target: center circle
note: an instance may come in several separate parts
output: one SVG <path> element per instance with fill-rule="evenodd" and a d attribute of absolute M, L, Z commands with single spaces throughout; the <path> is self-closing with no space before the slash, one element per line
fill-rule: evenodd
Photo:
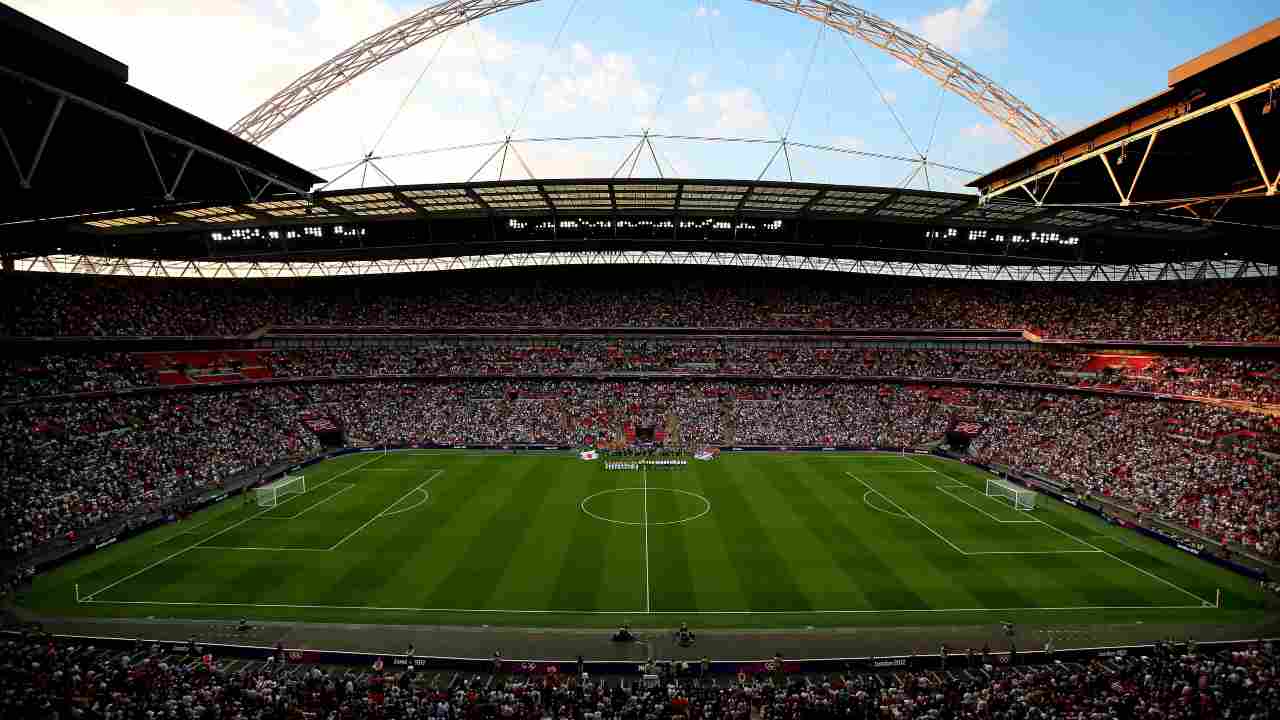
<path fill-rule="evenodd" d="M 674 488 L 648 487 L 611 488 L 592 494 L 582 500 L 580 508 L 584 513 L 596 519 L 615 524 L 634 526 L 662 526 L 686 523 L 701 518 L 711 511 L 711 503 L 705 496 L 690 491 Z M 605 496 L 623 494 L 635 495 L 634 505 L 638 506 L 652 500 L 646 493 L 674 493 L 676 501 L 676 519 L 641 521 L 609 517 L 609 510 L 597 508 L 600 512 L 592 511 L 593 500 L 597 506 L 605 503 Z M 652 518 L 652 507 L 648 515 Z"/>

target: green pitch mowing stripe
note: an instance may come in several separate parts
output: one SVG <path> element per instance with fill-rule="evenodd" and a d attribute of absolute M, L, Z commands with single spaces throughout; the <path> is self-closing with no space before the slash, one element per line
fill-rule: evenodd
<path fill-rule="evenodd" d="M 240 616 L 355 622 L 513 623 L 547 625 L 672 624 L 684 619 L 705 626 L 865 625 L 976 622 L 1009 619 L 1021 622 L 1257 621 L 1264 604 L 1250 581 L 1043 497 L 1034 512 L 1020 512 L 982 494 L 987 474 L 957 463 L 892 455 L 730 454 L 677 471 L 610 472 L 567 455 L 396 453 L 348 455 L 306 468 L 308 492 L 266 510 L 232 499 L 187 521 L 157 529 L 44 574 L 19 602 L 38 613 L 204 617 Z M 1221 588 L 1226 609 L 1202 607 Z"/>

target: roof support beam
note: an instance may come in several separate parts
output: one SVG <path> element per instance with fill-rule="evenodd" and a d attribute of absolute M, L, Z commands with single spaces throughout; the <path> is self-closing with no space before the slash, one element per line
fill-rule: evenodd
<path fill-rule="evenodd" d="M 807 217 L 812 207 L 823 200 L 830 190 L 824 188 L 810 197 L 798 211 L 798 216 Z"/>
<path fill-rule="evenodd" d="M 24 172 L 18 159 L 16 153 L 4 131 L 0 127 L 0 139 L 3 143 L 19 179 L 19 186 L 24 190 L 31 189 L 31 182 L 39 166 L 54 126 L 65 104 L 66 96 L 59 96 L 56 101 L 34 153 L 29 169 Z"/>
<path fill-rule="evenodd" d="M 493 209 L 472 187 L 468 186 L 465 190 L 465 194 L 474 202 L 481 206 L 485 210 L 486 214 L 492 218 L 495 214 Z"/>
<path fill-rule="evenodd" d="M 1155 141 L 1159 135 L 1158 131 L 1152 133 L 1148 138 L 1147 144 L 1134 176 L 1130 184 L 1128 192 L 1125 196 L 1125 204 L 1127 205 L 1131 200 L 1134 191 L 1148 159 Z"/>
<path fill-rule="evenodd" d="M 861 217 L 872 217 L 881 210 L 897 201 L 902 194 L 902 190 L 900 189 L 891 193 L 879 202 L 867 208 L 861 215 Z"/>
<path fill-rule="evenodd" d="M 146 131 L 139 128 L 138 132 L 142 143 L 160 186 L 165 200 L 170 202 L 174 200 L 174 196 L 190 161 L 194 153 L 194 149 L 188 148 L 172 183 L 167 183 L 157 161 Z"/>
<path fill-rule="evenodd" d="M 1241 110 L 1238 102 L 1233 102 L 1230 107 L 1252 155 L 1266 190 L 1266 194 L 1270 196 L 1276 194 L 1276 186 L 1280 179 L 1279 174 L 1276 181 L 1270 181 L 1269 177 L 1246 120 Z"/>
<path fill-rule="evenodd" d="M 404 205 L 414 210 L 415 215 L 421 218 L 426 218 L 427 214 L 423 208 L 403 194 L 403 192 L 396 187 L 388 189 L 396 199 Z"/>
<path fill-rule="evenodd" d="M 1228 108 L 1235 104 L 1269 91 L 1276 85 L 1276 81 L 1270 81 L 1194 110 L 1182 114 L 1146 128 L 1133 135 L 1120 138 L 1073 157 L 1067 160 L 996 188 L 981 188 L 981 199 L 985 202 L 1016 190 L 1024 185 L 1033 184 L 1040 180 L 1136 141 L 1148 138 L 1153 135 L 1197 119 L 1214 112 Z M 1171 198 L 1169 203 L 1182 203 L 1183 199 Z"/>
<path fill-rule="evenodd" d="M 301 195 L 308 194 L 309 188 L 298 187 L 285 180 L 170 133 L 126 114 L 49 84 L 0 64 L 0 72 L 16 78 L 20 81 L 42 89 L 57 98 L 60 108 L 63 102 L 71 102 L 170 141 L 223 164 L 227 165 Z M 52 122 L 46 129 L 46 137 L 52 129 Z"/>

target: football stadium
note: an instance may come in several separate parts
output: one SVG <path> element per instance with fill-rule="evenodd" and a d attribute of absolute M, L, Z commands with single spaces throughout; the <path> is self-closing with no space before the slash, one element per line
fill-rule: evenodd
<path fill-rule="evenodd" d="M 0 8 L 0 184 L 0 718 L 441 718 L 637 719 L 1274 717 L 1280 704 L 1280 63 L 1280 22 L 1263 7 L 1141 9 L 1124 18 L 1103 7 L 1014 9 L 986 0 L 859 7 L 833 0 L 612 3 L 553 0 L 154 5 L 23 0 Z"/>

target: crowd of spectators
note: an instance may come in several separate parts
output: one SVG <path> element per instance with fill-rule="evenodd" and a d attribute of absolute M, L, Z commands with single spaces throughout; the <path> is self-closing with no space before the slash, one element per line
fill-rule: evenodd
<path fill-rule="evenodd" d="M 321 281 L 303 287 L 85 278 L 13 274 L 6 278 L 1 332 L 20 336 L 242 335 L 267 325 L 515 328 L 526 327 L 588 327 L 1025 329 L 1054 338 L 1239 341 L 1280 339 L 1280 294 L 1263 284 L 1222 281 L 1193 284 L 1061 286 L 1053 284 L 920 283 L 909 281 L 888 284 L 837 283 L 826 276 L 777 287 L 715 286 L 731 276 L 707 272 L 707 281 L 686 287 L 672 287 L 668 279 L 627 271 L 635 278 L 595 278 L 502 287 L 501 283 L 529 282 L 528 276 L 506 275 L 482 286 L 437 284 L 391 278 Z"/>
<path fill-rule="evenodd" d="M 1241 544 L 1269 556 L 1280 558 L 1280 426 L 1270 417 L 1202 403 L 1104 397 L 1057 392 L 986 388 L 934 387 L 923 384 L 672 379 L 593 381 L 548 378 L 536 380 L 379 381 L 307 384 L 124 395 L 72 401 L 40 401 L 8 407 L 0 420 L 0 517 L 5 547 L 17 555 L 197 491 L 215 488 L 239 472 L 315 451 L 318 445 L 304 418 L 328 418 L 344 429 L 349 444 L 532 444 L 609 446 L 634 442 L 637 429 L 652 429 L 660 441 L 688 449 L 737 445 L 917 447 L 942 440 L 960 420 L 980 426 L 969 450 L 975 458 L 1045 475 L 1099 497 L 1105 496 L 1158 518 L 1187 525 L 1221 541 Z"/>
<path fill-rule="evenodd" d="M 0 415 L 0 546 L 18 557 L 57 540 L 80 541 L 92 529 L 144 512 L 160 510 L 176 500 L 220 486 L 231 476 L 289 458 L 309 455 L 319 447 L 315 437 L 297 422 L 297 396 L 287 389 L 258 388 L 232 393 L 192 393 L 119 396 L 62 403 L 37 403 L 10 408 Z"/>
<path fill-rule="evenodd" d="M 1083 492 L 1115 499 L 1153 516 L 1192 527 L 1221 542 L 1238 543 L 1268 557 L 1280 557 L 1280 428 L 1272 418 L 1201 403 L 1165 403 L 1085 396 L 1045 395 L 1032 412 L 1012 412 L 995 407 L 975 414 L 988 425 L 970 449 L 980 459 L 1039 473 L 1071 484 Z"/>
<path fill-rule="evenodd" d="M 129 652 L 27 636 L 0 644 L 0 716 L 18 718 L 76 718 L 82 720 L 291 720 L 295 718 L 330 718 L 346 720 L 482 720 L 488 718 L 590 720 L 796 720 L 812 718 L 1090 720 L 1137 718 L 1270 718 L 1280 704 L 1280 657 L 1269 642 L 1238 650 L 1207 650 L 1195 645 L 1157 645 L 1154 650 L 1086 661 L 1025 666 L 999 663 L 987 655 L 971 657 L 965 667 L 948 671 L 904 669 L 891 673 L 853 672 L 811 675 L 781 671 L 717 677 L 666 674 L 653 686 L 631 678 L 597 678 L 572 666 L 473 674 L 393 671 L 386 667 L 324 667 L 226 659 L 201 654 L 194 642 L 186 653 L 165 646 L 140 644 Z"/>
<path fill-rule="evenodd" d="M 483 377 L 592 375 L 603 372 L 618 374 L 731 375 L 780 378 L 821 376 L 949 379 L 1087 386 L 1264 403 L 1280 403 L 1280 362 L 1263 356 L 1245 358 L 1183 355 L 1129 356 L 1041 349 L 1031 346 L 1006 349 L 972 349 L 941 347 L 906 348 L 868 345 L 828 347 L 802 342 L 766 343 L 646 338 L 556 340 L 532 339 L 516 344 L 442 342 L 411 347 L 310 348 L 287 351 L 238 351 L 222 359 L 222 353 L 105 353 L 16 356 L 0 359 L 0 400 L 20 400 L 60 394 L 159 386 L 161 370 L 183 371 L 182 357 L 200 354 L 222 372 L 221 379 L 241 380 L 246 355 L 259 358 L 263 376 L 290 378 L 335 376 L 445 375 Z"/>

